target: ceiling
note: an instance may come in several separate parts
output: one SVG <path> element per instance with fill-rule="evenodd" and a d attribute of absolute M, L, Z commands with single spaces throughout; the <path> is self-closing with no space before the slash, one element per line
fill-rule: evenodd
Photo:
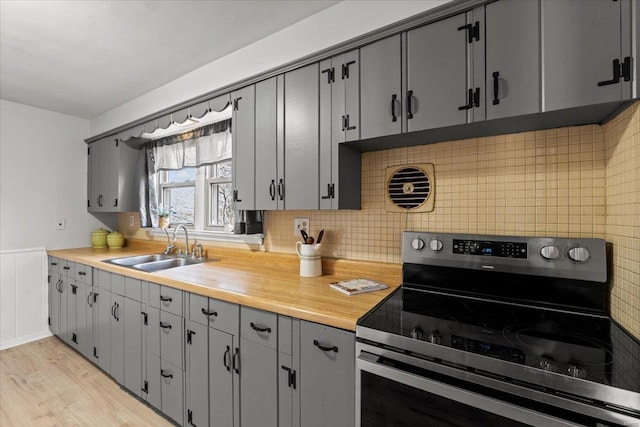
<path fill-rule="evenodd" d="M 109 0 L 79 1 L 14 1 L 0 0 L 0 98 L 7 100 L 88 119 L 99 115 L 202 66 L 336 4 L 335 0 L 176 1 L 121 1 Z"/>

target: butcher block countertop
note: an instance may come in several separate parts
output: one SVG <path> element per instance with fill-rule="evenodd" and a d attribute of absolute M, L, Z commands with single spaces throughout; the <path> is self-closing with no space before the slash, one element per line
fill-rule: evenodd
<path fill-rule="evenodd" d="M 104 262 L 104 260 L 136 255 L 162 252 L 163 248 L 141 244 L 119 249 L 103 249 L 83 248 L 47 251 L 49 255 L 135 278 L 234 303 L 348 330 L 354 331 L 358 320 L 401 284 L 401 266 L 396 264 L 361 262 L 327 258 L 323 258 L 323 276 L 315 278 L 305 278 L 298 276 L 298 256 L 286 254 L 223 248 L 208 248 L 210 262 L 149 273 Z M 386 283 L 389 289 L 349 296 L 330 287 L 329 283 L 363 277 Z"/>

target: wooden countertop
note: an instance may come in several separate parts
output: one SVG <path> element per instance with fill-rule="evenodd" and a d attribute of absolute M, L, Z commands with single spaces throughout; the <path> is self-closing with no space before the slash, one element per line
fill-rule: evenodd
<path fill-rule="evenodd" d="M 49 255 L 116 273 L 198 294 L 348 330 L 355 331 L 357 321 L 401 284 L 401 265 L 395 264 L 361 262 L 323 258 L 323 276 L 315 278 L 303 278 L 298 275 L 298 258 L 292 255 L 232 249 L 221 249 L 209 255 L 214 261 L 151 273 L 140 271 L 103 262 L 104 260 L 135 255 L 161 252 L 161 250 L 135 246 L 116 250 L 84 248 L 48 251 Z M 360 277 L 365 277 L 386 283 L 390 289 L 349 296 L 329 287 L 330 283 Z"/>

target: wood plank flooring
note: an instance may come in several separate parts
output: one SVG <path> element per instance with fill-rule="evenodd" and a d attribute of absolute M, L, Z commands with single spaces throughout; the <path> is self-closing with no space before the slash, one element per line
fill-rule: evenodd
<path fill-rule="evenodd" d="M 0 356 L 0 426 L 5 427 L 40 426 L 156 426 L 160 427 L 174 425 L 119 387 L 118 384 L 83 357 L 55 337 L 50 337 L 38 341 L 1 351 Z"/>

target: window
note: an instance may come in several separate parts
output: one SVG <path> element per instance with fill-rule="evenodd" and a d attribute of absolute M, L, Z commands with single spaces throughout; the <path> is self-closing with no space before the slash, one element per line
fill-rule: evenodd
<path fill-rule="evenodd" d="M 178 170 L 162 171 L 160 173 L 161 202 L 163 206 L 167 207 L 170 213 L 169 220 L 169 224 L 181 224 L 193 226 L 195 221 L 196 167 L 186 167 Z"/>
<path fill-rule="evenodd" d="M 233 225 L 234 219 L 234 214 L 232 202 L 232 160 L 226 160 L 213 164 L 208 167 L 208 177 L 206 182 L 207 206 L 207 227 L 214 229 L 222 229 L 229 228 Z"/>

